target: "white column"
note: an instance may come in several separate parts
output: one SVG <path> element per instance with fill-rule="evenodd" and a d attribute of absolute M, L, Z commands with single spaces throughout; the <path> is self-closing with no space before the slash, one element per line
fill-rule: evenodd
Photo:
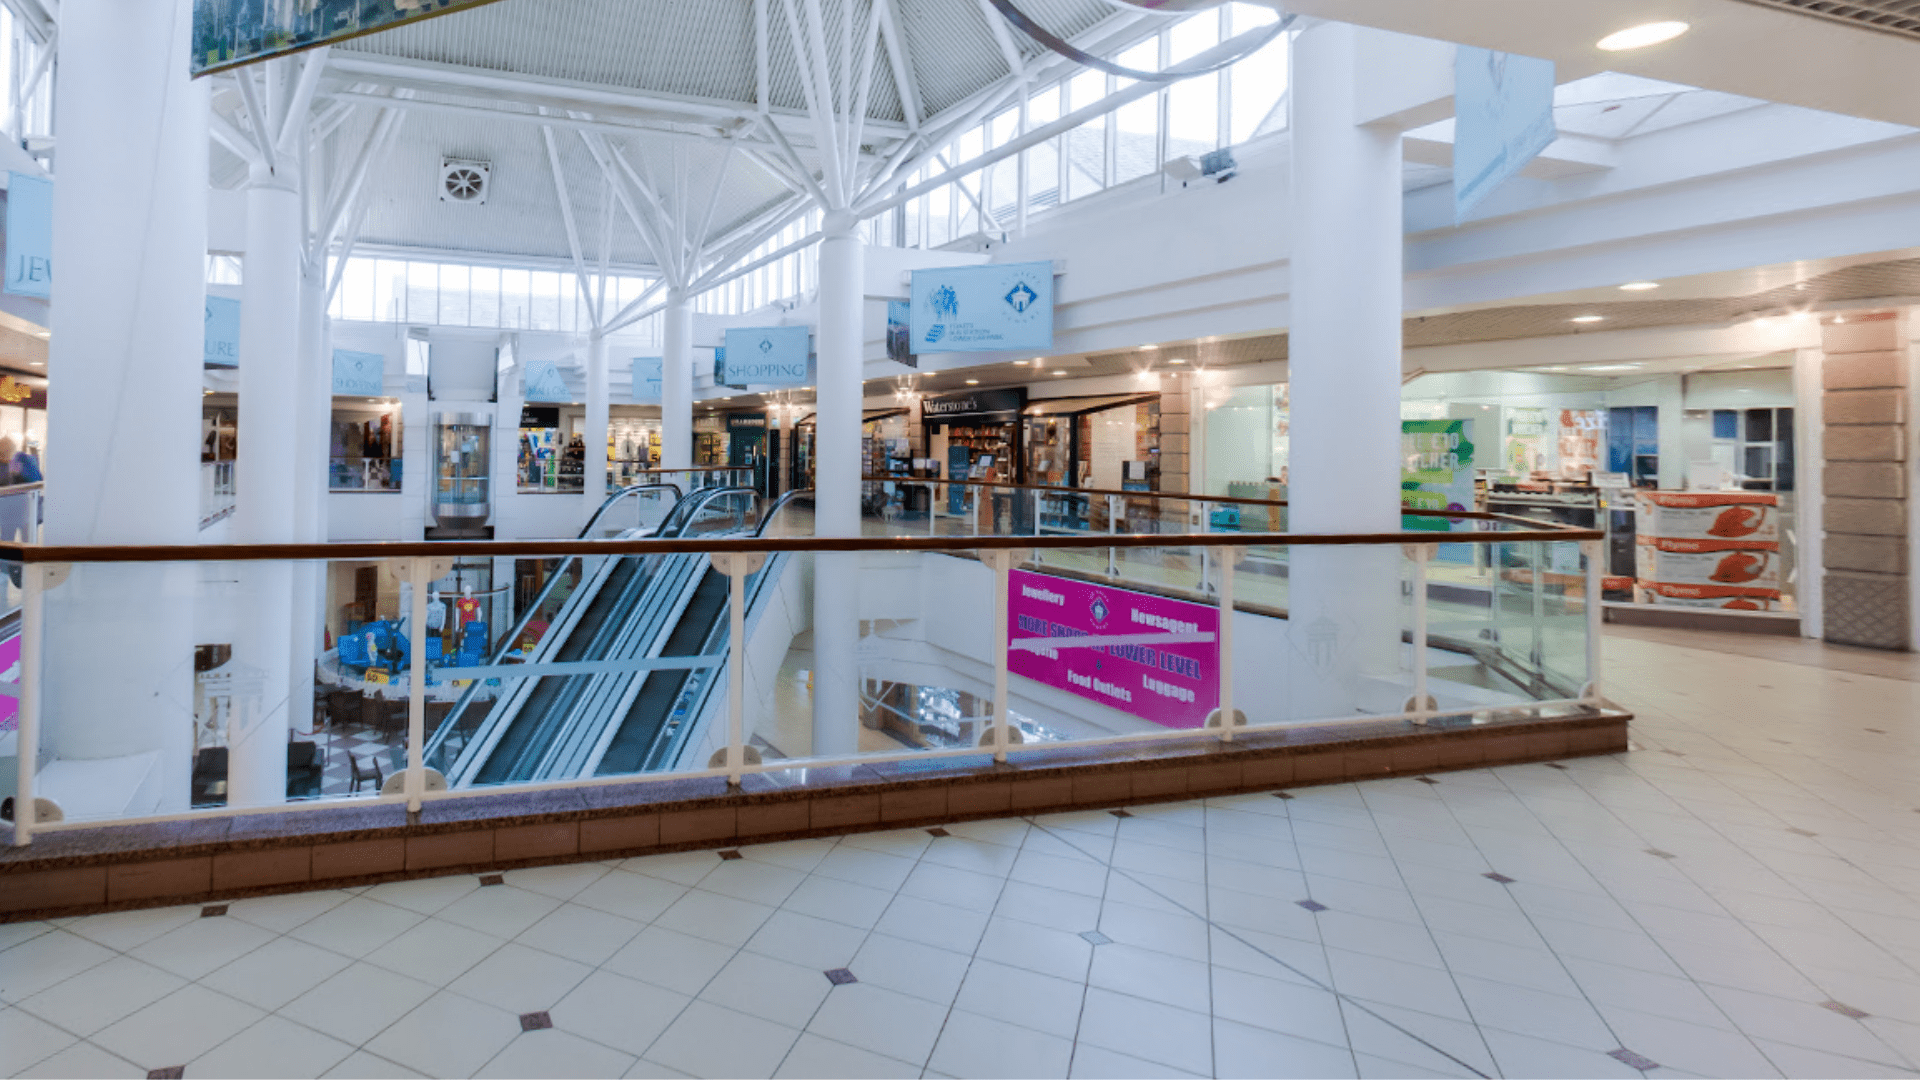
<path fill-rule="evenodd" d="M 827 214 L 819 257 L 815 469 L 815 533 L 822 537 L 852 537 L 860 535 L 861 438 L 864 254 L 856 222 L 844 211 Z M 816 554 L 814 597 L 813 750 L 816 755 L 844 755 L 856 752 L 858 732 L 859 555 L 851 553 Z"/>
<path fill-rule="evenodd" d="M 299 300 L 298 403 L 300 427 L 296 437 L 296 470 L 294 478 L 295 534 L 302 542 L 320 543 L 328 539 L 327 494 L 332 385 L 330 335 L 326 307 L 325 253 L 302 262 Z M 324 617 L 321 606 L 325 590 L 326 564 L 318 560 L 294 565 L 292 572 L 291 627 L 288 692 L 290 725 L 297 731 L 312 730 L 316 659 L 324 650 Z"/>
<path fill-rule="evenodd" d="M 1291 390 L 1290 525 L 1298 533 L 1393 532 L 1399 530 L 1401 338 L 1403 257 L 1402 156 L 1398 130 L 1355 125 L 1356 95 L 1365 77 L 1357 60 L 1358 27 L 1322 21 L 1303 31 L 1292 44 L 1292 230 L 1289 375 Z M 1397 668 L 1398 548 L 1296 548 L 1292 552 L 1290 620 L 1293 717 L 1348 715 L 1359 705 L 1369 677 Z"/>
<path fill-rule="evenodd" d="M 204 316 L 208 148 L 206 84 L 187 79 L 189 3 L 70 0 L 61 5 L 60 61 L 55 76 L 60 163 L 53 222 L 54 257 L 65 285 L 53 312 L 50 368 L 62 388 L 49 405 L 45 541 L 54 544 L 192 544 L 198 537 L 197 479 Z M 152 772 L 115 808 L 137 813 L 186 809 L 192 760 L 193 608 L 200 574 L 190 565 L 97 564 L 79 567 L 48 595 L 42 750 L 47 757 L 72 761 L 151 755 Z"/>
<path fill-rule="evenodd" d="M 608 361 L 608 344 L 604 335 L 596 330 L 590 335 L 587 360 L 584 428 L 585 458 L 583 465 L 584 514 L 583 525 L 599 510 L 607 495 L 607 444 L 610 422 L 610 395 Z"/>
<path fill-rule="evenodd" d="M 287 543 L 302 539 L 299 525 L 315 516 L 301 497 L 302 437 L 311 427 L 312 406 L 302 367 L 302 219 L 296 170 L 255 167 L 249 176 L 238 373 L 240 429 L 236 471 L 235 540 L 244 543 Z M 232 643 L 236 687 L 233 716 L 228 732 L 228 805 L 238 807 L 284 801 L 294 651 L 307 635 L 295 633 L 294 575 L 291 563 L 248 562 L 238 565 L 240 632 Z"/>
<path fill-rule="evenodd" d="M 663 313 L 663 350 L 661 456 L 660 468 L 667 470 L 687 469 L 692 463 L 692 417 L 693 413 L 692 380 L 693 376 L 692 305 L 691 297 L 681 289 L 670 289 Z M 685 478 L 668 476 L 668 480 L 689 488 Z"/>

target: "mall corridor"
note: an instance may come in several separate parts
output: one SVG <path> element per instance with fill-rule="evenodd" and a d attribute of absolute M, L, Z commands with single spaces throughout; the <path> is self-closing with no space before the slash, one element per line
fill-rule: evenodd
<path fill-rule="evenodd" d="M 1206 800 L 507 872 L 503 880 L 469 875 L 0 927 L 0 1074 L 16 1076 L 281 1076 L 1298 1077 L 1909 1076 L 1920 1066 L 1920 845 L 1917 841 L 1920 659 L 1773 638 L 1611 628 L 1606 645 L 1610 693 L 1636 713 L 1630 754 Z"/>

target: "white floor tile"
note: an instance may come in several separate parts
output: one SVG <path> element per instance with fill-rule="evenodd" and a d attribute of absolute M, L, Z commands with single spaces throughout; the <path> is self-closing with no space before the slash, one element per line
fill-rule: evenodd
<path fill-rule="evenodd" d="M 1080 1042 L 1074 1049 L 1072 1064 L 1068 1075 L 1076 1080 L 1159 1080 L 1163 1078 L 1196 1077 L 1202 1075 L 1175 1069 L 1162 1063 L 1147 1061 Z"/>
<path fill-rule="evenodd" d="M 203 977 L 201 984 L 264 1009 L 277 1010 L 352 963 L 348 957 L 287 937 L 279 937 Z"/>
<path fill-rule="evenodd" d="M 549 1011 L 555 1027 L 635 1055 L 643 1053 L 692 1001 L 687 995 L 602 970 L 589 976 Z"/>
<path fill-rule="evenodd" d="M 449 990 L 495 1006 L 515 1015 L 548 1010 L 581 983 L 593 969 L 588 966 L 514 943 L 508 943 L 447 985 Z"/>
<path fill-rule="evenodd" d="M 916 864 L 914 859 L 884 852 L 868 850 L 843 844 L 835 847 L 812 869 L 814 875 L 893 892 L 899 888 Z"/>
<path fill-rule="evenodd" d="M 899 890 L 901 894 L 923 898 L 984 913 L 993 911 L 1005 883 L 1004 877 L 922 862 L 912 872 Z"/>
<path fill-rule="evenodd" d="M 446 991 L 439 991 L 366 1043 L 363 1049 L 433 1077 L 470 1076 L 483 1066 L 520 1033 L 519 1018 L 510 1012 Z"/>
<path fill-rule="evenodd" d="M 0 1002 L 18 1002 L 81 972 L 114 958 L 114 951 L 62 929 L 33 937 L 0 954 Z"/>
<path fill-rule="evenodd" d="M 406 909 L 357 896 L 331 908 L 289 931 L 289 937 L 356 958 L 365 956 L 423 920 L 424 916 Z"/>
<path fill-rule="evenodd" d="M 426 915 L 435 914 L 479 887 L 477 875 L 463 873 L 436 877 L 377 884 L 367 889 L 362 896 Z"/>
<path fill-rule="evenodd" d="M 1582 1046 L 1573 1046 L 1508 1031 L 1483 1029 L 1483 1033 L 1503 1077 L 1534 1077 L 1543 1080 L 1583 1080 L 1603 1078 L 1625 1080 L 1635 1080 L 1643 1075 L 1600 1050 Z"/>
<path fill-rule="evenodd" d="M 90 1041 L 117 1056 L 150 1070 L 184 1065 L 258 1021 L 264 1014 L 255 1007 L 195 985 L 189 985 L 98 1032 Z"/>
<path fill-rule="evenodd" d="M 690 997 L 697 994 L 727 962 L 737 950 L 728 946 L 655 926 L 645 929 L 603 965 L 603 969 L 670 989 Z"/>
<path fill-rule="evenodd" d="M 796 1029 L 804 1029 L 833 985 L 821 969 L 807 968 L 751 952 L 741 951 L 700 992 L 699 999 Z"/>
<path fill-rule="evenodd" d="M 1329 1041 L 1343 1026 L 1338 1000 L 1329 989 L 1216 967 L 1212 973 L 1212 1012 L 1215 1017 L 1300 1037 Z"/>
<path fill-rule="evenodd" d="M 904 1061 L 923 1064 L 931 1053 L 947 1014 L 947 1007 L 866 983 L 835 987 L 810 1022 L 808 1030 L 821 1036 Z"/>
<path fill-rule="evenodd" d="M 355 894 L 342 890 L 322 890 L 231 901 L 228 918 L 237 918 L 279 933 L 285 933 L 345 902 Z"/>
<path fill-rule="evenodd" d="M 45 921 L 32 921 L 0 924 L 0 953 L 29 939 L 51 932 L 54 928 L 53 924 Z"/>
<path fill-rule="evenodd" d="M 798 913 L 788 909 L 780 909 L 770 916 L 747 942 L 744 950 L 821 971 L 848 966 L 868 935 L 865 930 Z"/>
<path fill-rule="evenodd" d="M 974 959 L 954 1003 L 955 1009 L 1071 1040 L 1078 1028 L 1085 986 L 1081 981 L 1062 979 L 981 959 Z"/>
<path fill-rule="evenodd" d="M 477 888 L 449 904 L 438 913 L 437 918 L 503 939 L 514 938 L 559 907 L 561 902 L 553 897 L 507 885 Z"/>
<path fill-rule="evenodd" d="M 1214 1024 L 1216 1075 L 1221 1078 L 1258 1078 L 1267 1077 L 1320 1078 L 1354 1077 L 1358 1075 L 1353 1054 L 1348 1048 L 1282 1034 L 1225 1020 L 1216 1020 Z"/>
<path fill-rule="evenodd" d="M 1100 897 L 1016 881 L 1009 881 L 1002 893 L 994 912 L 995 916 L 1032 923 L 1076 934 L 1097 928 L 1102 905 Z"/>
<path fill-rule="evenodd" d="M 641 923 L 650 923 L 687 892 L 687 887 L 660 878 L 615 869 L 582 889 L 571 898 L 572 903 Z"/>
<path fill-rule="evenodd" d="M 1095 947 L 1078 934 L 1003 917 L 995 917 L 989 921 L 976 953 L 976 957 L 1061 978 L 1085 982 Z"/>
<path fill-rule="evenodd" d="M 626 859 L 618 865 L 620 869 L 646 875 L 690 887 L 696 884 L 722 862 L 714 851 L 691 851 Z"/>
<path fill-rule="evenodd" d="M 894 894 L 890 889 L 876 888 L 832 878 L 813 875 L 802 882 L 782 905 L 784 909 L 817 918 L 863 929 L 871 929 L 892 901 Z"/>
<path fill-rule="evenodd" d="M 19 1008 L 84 1038 L 187 985 L 184 979 L 138 960 L 122 955 L 76 975 L 19 1003 Z"/>
<path fill-rule="evenodd" d="M 522 1033 L 474 1075 L 483 1078 L 546 1080 L 573 1080 L 577 1078 L 615 1078 L 623 1076 L 637 1063 L 637 1057 L 556 1029 L 548 1029 Z"/>
<path fill-rule="evenodd" d="M 431 918 L 416 925 L 365 956 L 366 962 L 442 987 L 457 978 L 505 944 L 501 938 L 437 918 Z"/>
<path fill-rule="evenodd" d="M 1198 1012 L 1208 1012 L 1210 998 L 1208 966 L 1204 963 L 1115 942 L 1096 947 L 1087 985 Z"/>
<path fill-rule="evenodd" d="M 69 925 L 68 931 L 117 951 L 129 950 L 200 918 L 202 909 L 196 905 L 141 909 L 111 913 L 76 920 Z"/>
<path fill-rule="evenodd" d="M 1109 900 L 1103 904 L 1098 929 L 1119 944 L 1204 962 L 1209 957 L 1208 926 L 1203 917 L 1194 913 L 1157 910 Z"/>
<path fill-rule="evenodd" d="M 12 1075 L 24 1078 L 52 1078 L 56 1080 L 142 1080 L 150 1070 L 109 1053 L 91 1043 L 79 1042 L 23 1071 Z"/>
<path fill-rule="evenodd" d="M 0 1006 L 0 1075 L 13 1076 L 78 1042 L 77 1036 L 37 1017 L 15 1008 Z"/>
<path fill-rule="evenodd" d="M 1023 1026 L 956 1008 L 949 1016 L 928 1065 L 932 1069 L 953 1076 L 981 1080 L 996 1078 L 1066 1077 L 1073 1052 L 1072 1040 L 1034 1030 L 1031 1026 Z"/>
<path fill-rule="evenodd" d="M 765 862 L 742 858 L 723 862 L 704 877 L 699 886 L 701 890 L 775 907 L 783 903 L 806 877 L 805 872 Z"/>
<path fill-rule="evenodd" d="M 355 963 L 302 995 L 279 1011 L 288 1017 L 354 1045 L 361 1045 L 434 994 L 433 985 L 366 963 Z"/>
<path fill-rule="evenodd" d="M 972 959 L 966 955 L 881 933 L 872 933 L 848 966 L 863 983 L 881 987 L 944 1005 L 950 1003 L 958 992 Z"/>
<path fill-rule="evenodd" d="M 1019 848 L 954 835 L 936 839 L 920 857 L 920 865 L 939 865 L 1002 878 L 1008 875 L 1019 854 Z"/>
<path fill-rule="evenodd" d="M 805 872 L 811 872 L 818 864 L 835 846 L 835 841 L 828 839 L 804 839 L 743 846 L 739 849 L 745 858 Z"/>
<path fill-rule="evenodd" d="M 886 1080 L 920 1075 L 917 1066 L 804 1032 L 790 1050 L 774 1077 L 786 1080 L 852 1080 L 859 1078 Z"/>
<path fill-rule="evenodd" d="M 395 1080 L 422 1077 L 418 1072 L 364 1051 L 356 1051 L 323 1075 L 324 1080 Z"/>
<path fill-rule="evenodd" d="M 763 1078 L 772 1076 L 800 1035 L 798 1030 L 697 1000 L 687 1007 L 649 1049 L 645 1059 L 679 1070 L 689 1076 L 711 1077 Z"/>
<path fill-rule="evenodd" d="M 988 918 L 986 913 L 901 894 L 894 900 L 875 927 L 876 931 L 960 953 L 971 954 L 976 948 L 984 932 Z"/>
<path fill-rule="evenodd" d="M 352 1046 L 279 1016 L 268 1016 L 187 1064 L 187 1074 L 197 1078 L 229 1078 L 236 1080 L 251 1078 L 301 1078 L 321 1076 L 355 1052 Z"/>
<path fill-rule="evenodd" d="M 1206 1015 L 1096 988 L 1088 990 L 1078 1040 L 1081 1045 L 1091 1045 L 1194 1073 L 1209 1074 L 1213 1073 L 1213 1047 L 1212 1020 Z"/>
<path fill-rule="evenodd" d="M 507 871 L 503 876 L 507 884 L 562 900 L 570 900 L 587 887 L 609 873 L 609 867 L 599 862 L 585 862 Z"/>
<path fill-rule="evenodd" d="M 644 926 L 640 922 L 572 903 L 565 903 L 520 934 L 515 940 L 521 944 L 588 965 L 599 966 L 637 935 Z"/>

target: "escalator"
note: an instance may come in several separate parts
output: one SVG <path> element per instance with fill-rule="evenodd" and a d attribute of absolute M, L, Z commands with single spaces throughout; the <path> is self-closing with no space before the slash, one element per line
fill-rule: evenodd
<path fill-rule="evenodd" d="M 471 688 L 429 741 L 428 764 L 442 771 L 453 788 L 627 773 L 669 767 L 682 752 L 718 678 L 727 633 L 728 577 L 713 570 L 704 553 L 581 557 L 561 561 L 541 598 L 531 605 L 523 624 L 541 610 L 563 579 L 576 581 L 525 665 L 582 665 L 572 670 L 542 672 L 506 682 L 497 700 L 480 702 Z M 700 490 L 679 501 L 659 527 L 636 534 L 665 538 L 755 536 L 788 500 L 783 499 L 754 524 L 754 491 L 745 487 Z M 750 605 L 764 580 L 777 579 L 777 561 L 748 580 Z"/>

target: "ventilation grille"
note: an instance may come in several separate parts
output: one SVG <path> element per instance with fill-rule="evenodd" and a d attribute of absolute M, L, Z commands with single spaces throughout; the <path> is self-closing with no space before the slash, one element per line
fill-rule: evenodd
<path fill-rule="evenodd" d="M 489 162 L 455 159 L 443 159 L 439 197 L 443 201 L 481 205 L 487 200 L 491 166 Z"/>
<path fill-rule="evenodd" d="M 1912 40 L 1920 40 L 1920 0 L 1746 0 L 1751 3 L 1848 24 L 1893 33 Z"/>

